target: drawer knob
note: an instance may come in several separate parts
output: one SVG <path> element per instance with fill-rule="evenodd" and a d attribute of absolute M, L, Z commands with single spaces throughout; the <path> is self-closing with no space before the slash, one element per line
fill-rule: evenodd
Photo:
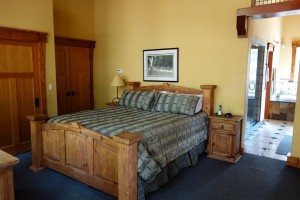
<path fill-rule="evenodd" d="M 222 129 L 224 129 L 224 125 L 222 123 L 221 128 Z"/>

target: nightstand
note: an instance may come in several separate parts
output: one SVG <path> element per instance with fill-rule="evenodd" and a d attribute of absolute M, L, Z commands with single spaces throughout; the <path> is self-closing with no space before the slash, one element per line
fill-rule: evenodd
<path fill-rule="evenodd" d="M 213 115 L 209 116 L 210 120 L 209 139 L 209 153 L 208 157 L 217 159 L 233 163 L 236 163 L 241 157 L 241 138 L 242 124 L 243 116 L 235 116 L 228 118 L 221 116 Z"/>
<path fill-rule="evenodd" d="M 119 105 L 119 102 L 109 102 L 105 103 L 107 107 L 115 107 Z"/>

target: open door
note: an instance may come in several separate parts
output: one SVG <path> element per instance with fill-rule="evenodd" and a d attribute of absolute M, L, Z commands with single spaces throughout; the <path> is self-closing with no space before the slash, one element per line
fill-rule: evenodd
<path fill-rule="evenodd" d="M 273 78 L 272 79 L 273 65 L 273 59 L 274 45 L 273 45 L 269 43 L 268 42 L 267 53 L 268 58 L 267 56 L 268 61 L 266 71 L 268 74 L 265 75 L 269 78 L 268 79 L 266 82 L 266 90 L 265 107 L 264 118 L 267 119 L 269 119 L 270 100 L 271 96 L 271 90 Z"/>

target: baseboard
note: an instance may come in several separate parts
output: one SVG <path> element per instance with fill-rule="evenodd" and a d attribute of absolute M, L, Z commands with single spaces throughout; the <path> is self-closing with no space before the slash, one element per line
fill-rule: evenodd
<path fill-rule="evenodd" d="M 240 147 L 240 154 L 243 156 L 245 153 L 245 151 L 244 147 Z"/>
<path fill-rule="evenodd" d="M 287 156 L 287 165 L 291 167 L 300 168 L 300 158 L 293 156 Z"/>

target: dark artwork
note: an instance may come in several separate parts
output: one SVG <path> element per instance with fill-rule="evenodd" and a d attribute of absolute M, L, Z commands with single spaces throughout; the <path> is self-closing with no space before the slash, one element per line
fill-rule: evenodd
<path fill-rule="evenodd" d="M 173 55 L 148 55 L 147 57 L 148 67 L 147 72 L 148 76 L 163 77 L 174 77 L 173 56 Z"/>

